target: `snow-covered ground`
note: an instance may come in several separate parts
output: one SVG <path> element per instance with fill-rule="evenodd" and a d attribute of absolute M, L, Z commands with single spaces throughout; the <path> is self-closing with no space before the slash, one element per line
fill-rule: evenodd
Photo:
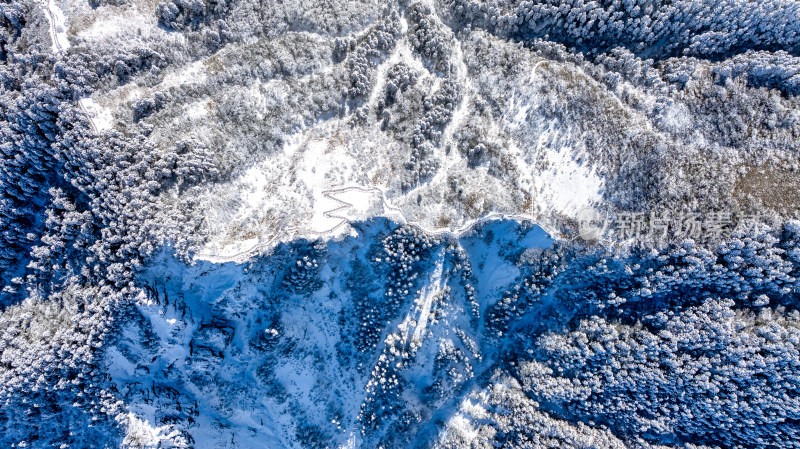
<path fill-rule="evenodd" d="M 460 151 L 444 151 L 454 145 L 454 135 L 467 124 L 472 100 L 477 93 L 460 44 L 449 29 L 441 25 L 452 42 L 452 75 L 460 86 L 460 97 L 450 122 L 443 131 L 442 144 L 434 150 L 440 166 L 433 179 L 420 188 L 406 194 L 391 185 L 392 174 L 380 170 L 389 162 L 382 148 L 385 144 L 382 137 L 368 131 L 359 142 L 343 144 L 337 134 L 343 124 L 339 119 L 301 129 L 288 139 L 282 151 L 255 164 L 229 183 L 211 187 L 203 200 L 207 242 L 196 254 L 196 259 L 214 261 L 242 261 L 279 243 L 302 237 L 327 239 L 345 236 L 354 231 L 347 223 L 381 217 L 414 225 L 432 234 L 443 233 L 458 236 L 484 221 L 510 217 L 540 221 L 552 212 L 574 218 L 579 211 L 600 201 L 602 182 L 593 168 L 575 162 L 576 153 L 569 148 L 540 147 L 535 149 L 535 156 L 512 140 L 507 154 L 515 169 L 516 180 L 498 180 L 481 169 L 471 169 Z M 113 129 L 117 103 L 125 104 L 189 84 L 203 84 L 207 78 L 206 61 L 201 59 L 182 67 L 168 68 L 162 82 L 151 87 L 129 83 L 116 89 L 79 100 L 79 104 L 97 132 Z M 156 33 L 154 18 L 146 3 L 134 2 L 118 7 L 102 6 L 96 12 L 70 5 L 82 15 L 81 26 L 73 34 L 83 41 L 106 41 L 121 33 L 138 32 Z M 403 63 L 438 85 L 442 81 L 430 73 L 409 45 L 407 18 L 401 17 L 402 36 L 389 58 L 377 67 L 374 84 L 367 104 L 374 109 L 385 87 L 387 70 L 397 63 Z M 488 125 L 490 134 L 499 135 L 505 127 L 512 130 L 529 125 L 528 111 L 537 99 L 533 93 L 541 76 L 540 62 L 531 67 L 529 76 L 512 97 L 512 109 L 501 122 Z M 448 190 L 454 176 L 471 180 L 466 186 L 479 204 L 489 205 L 478 216 L 468 216 L 455 204 L 442 204 L 441 193 Z M 66 32 L 68 25 L 55 0 L 47 3 L 55 51 L 64 51 L 69 45 Z M 247 99 L 263 110 L 266 92 L 272 92 L 280 100 L 283 84 L 275 81 L 254 81 L 247 89 Z M 200 133 L 201 124 L 214 106 L 210 98 L 201 98 L 185 107 L 184 118 L 197 122 L 195 128 Z M 533 199 L 524 205 L 513 198 L 521 195 Z M 154 135 L 166 135 L 172 131 L 157 129 Z M 557 128 L 547 132 L 558 134 L 565 131 Z"/>
<path fill-rule="evenodd" d="M 539 85 L 546 76 L 553 76 L 544 70 L 555 63 L 545 60 L 539 60 L 530 68 L 525 79 L 518 85 L 517 90 L 510 97 L 509 105 L 503 117 L 502 125 L 514 135 L 523 135 L 530 133 L 536 136 L 534 146 L 523 151 L 518 149 L 517 165 L 521 174 L 531 184 L 531 195 L 534 199 L 531 214 L 535 216 L 547 216 L 553 213 L 570 218 L 575 219 L 582 210 L 593 207 L 602 202 L 601 193 L 604 183 L 594 167 L 584 162 L 579 164 L 578 159 L 589 160 L 581 152 L 580 148 L 574 148 L 573 144 L 577 139 L 569 138 L 574 131 L 551 119 L 543 122 L 535 113 L 543 99 L 537 92 Z"/>
<path fill-rule="evenodd" d="M 288 142 L 281 153 L 250 168 L 223 189 L 228 192 L 239 192 L 239 197 L 231 199 L 238 205 L 233 209 L 225 202 L 218 202 L 216 193 L 211 191 L 207 199 L 206 222 L 211 224 L 212 236 L 206 246 L 195 256 L 199 259 L 217 261 L 230 260 L 244 260 L 252 254 L 277 243 L 299 238 L 332 238 L 353 232 L 346 225 L 348 221 L 364 220 L 387 213 L 381 191 L 367 186 L 362 187 L 366 176 L 356 158 L 346 146 L 340 145 L 333 139 L 300 133 Z"/>
<path fill-rule="evenodd" d="M 455 151 L 450 152 L 436 176 L 423 188 L 406 194 L 390 189 L 391 174 L 377 168 L 387 163 L 380 137 L 366 132 L 359 141 L 343 142 L 337 131 L 342 125 L 336 120 L 299 131 L 288 140 L 283 150 L 254 165 L 230 183 L 212 188 L 204 199 L 209 241 L 195 254 L 196 259 L 215 261 L 243 261 L 252 255 L 269 249 L 276 244 L 300 237 L 329 239 L 347 235 L 353 231 L 347 223 L 381 217 L 415 226 L 432 235 L 441 234 L 460 236 L 482 222 L 506 218 L 537 221 L 542 211 L 509 203 L 507 199 L 513 187 L 480 173 L 467 187 L 474 190 L 481 200 L 498 206 L 474 218 L 466 218 L 461 211 L 427 201 L 419 202 L 418 197 L 437 196 L 448 189 L 450 175 L 467 177 L 471 174 L 465 159 Z M 582 208 L 601 201 L 602 182 L 591 167 L 577 163 L 570 148 L 542 148 L 537 150 L 538 158 L 513 146 L 510 153 L 523 183 L 530 190 L 524 193 L 534 198 L 536 205 L 549 205 L 545 212 L 554 211 L 574 218 Z M 451 218 L 443 224 L 436 218 L 442 214 Z M 394 61 L 404 55 L 402 48 L 389 61 Z M 464 114 L 465 103 L 459 103 L 459 114 Z M 420 65 L 417 60 L 404 62 Z"/>
<path fill-rule="evenodd" d="M 548 151 L 542 152 L 542 158 L 545 162 L 547 168 L 539 172 L 533 179 L 536 193 L 537 204 L 542 205 L 568 217 L 575 218 L 581 210 L 602 202 L 601 190 L 603 186 L 602 180 L 590 166 L 577 163 L 574 159 L 569 148 L 563 148 L 559 151 Z"/>
<path fill-rule="evenodd" d="M 236 209 L 220 210 L 226 203 L 210 203 L 211 207 L 206 208 L 207 222 L 216 224 L 208 244 L 194 255 L 196 259 L 216 262 L 233 261 L 241 262 L 262 251 L 267 251 L 276 244 L 299 238 L 321 238 L 325 240 L 353 234 L 349 223 L 383 217 L 418 228 L 430 235 L 447 235 L 458 237 L 467 234 L 475 227 L 485 222 L 512 219 L 531 221 L 533 217 L 528 210 L 520 210 L 518 214 L 489 213 L 476 220 L 468 220 L 456 226 L 432 226 L 429 220 L 419 221 L 412 218 L 420 213 L 414 209 L 408 212 L 408 206 L 396 206 L 383 188 L 361 184 L 365 177 L 352 169 L 358 165 L 344 148 L 331 147 L 330 141 L 296 139 L 284 149 L 284 155 L 296 164 L 292 175 L 275 168 L 282 165 L 273 158 L 248 170 L 225 189 L 242 193 Z M 269 227 L 276 216 L 284 216 L 287 206 L 296 211 L 296 216 L 292 216 L 279 228 Z M 238 237 L 233 232 L 241 232 L 241 226 L 248 230 L 253 237 L 245 238 Z"/>
<path fill-rule="evenodd" d="M 395 227 L 384 222 L 361 223 L 362 234 L 325 243 L 325 250 L 314 257 L 319 266 L 309 273 L 312 289 L 288 293 L 285 267 L 292 267 L 301 247 L 292 242 L 268 256 L 257 257 L 245 264 L 197 262 L 188 266 L 163 252 L 140 277 L 141 284 L 149 287 L 149 295 L 141 297 L 136 309 L 139 317 L 125 320 L 118 340 L 107 349 L 110 378 L 127 401 L 125 415 L 119 418 L 127 425 L 129 441 L 178 446 L 192 440 L 191 447 L 295 448 L 307 442 L 299 431 L 306 425 L 321 430 L 343 447 L 362 447 L 363 410 L 376 400 L 373 393 L 388 381 L 405 383 L 403 399 L 395 405 L 415 409 L 438 406 L 424 399 L 426 387 L 442 374 L 435 368 L 438 352 L 471 354 L 466 359 L 455 359 L 448 374 L 457 385 L 467 382 L 481 363 L 481 351 L 462 283 L 463 264 L 454 265 L 452 246 L 463 248 L 475 274 L 475 284 L 482 311 L 498 300 L 520 277 L 507 252 L 511 244 L 531 249 L 551 247 L 553 240 L 538 226 L 522 226 L 511 220 L 485 223 L 461 238 L 437 243 L 419 267 L 419 291 L 411 291 L 396 311 L 371 325 L 384 329 L 379 344 L 361 359 L 368 367 L 355 363 L 356 355 L 347 351 L 346 340 L 354 338 L 351 326 L 362 327 L 360 307 L 381 307 L 389 280 L 383 273 L 385 260 L 369 249 Z M 399 366 L 389 378 L 382 374 L 390 363 Z M 258 346 L 261 333 L 268 345 Z M 360 263 L 369 269 L 356 272 Z"/>
<path fill-rule="evenodd" d="M 113 121 L 114 119 L 111 111 L 101 106 L 91 98 L 87 97 L 79 100 L 79 105 L 90 120 L 96 131 L 101 131 L 113 129 Z"/>
<path fill-rule="evenodd" d="M 67 36 L 68 26 L 66 22 L 66 18 L 63 12 L 56 2 L 56 0 L 47 0 L 45 6 L 46 16 L 48 19 L 50 26 L 49 30 L 51 38 L 53 52 L 60 52 L 68 50 L 71 45 Z"/>

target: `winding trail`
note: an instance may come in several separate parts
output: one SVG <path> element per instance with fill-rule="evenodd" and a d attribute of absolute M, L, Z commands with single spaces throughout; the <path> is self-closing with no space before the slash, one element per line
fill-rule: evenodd
<path fill-rule="evenodd" d="M 49 24 L 49 32 L 51 39 L 54 54 L 63 54 L 65 50 L 69 48 L 70 45 L 65 33 L 59 33 L 57 28 L 59 24 L 66 27 L 65 21 L 63 21 L 63 13 L 55 3 L 55 0 L 45 0 L 43 9 L 48 20 Z M 99 128 L 92 115 L 87 109 L 84 103 L 84 99 L 80 99 L 77 104 L 82 113 L 85 115 L 93 132 L 97 135 Z"/>
<path fill-rule="evenodd" d="M 55 4 L 55 0 L 47 0 L 44 4 L 44 10 L 49 22 L 49 31 L 53 47 L 54 53 L 62 53 L 65 48 L 68 48 L 69 44 L 68 41 L 62 43 L 59 39 L 59 34 L 57 31 L 58 16 L 62 13 Z M 57 9 L 59 13 L 55 13 Z"/>
<path fill-rule="evenodd" d="M 537 222 L 533 215 L 511 214 L 491 212 L 456 229 L 444 228 L 430 228 L 417 221 L 407 219 L 402 209 L 392 204 L 383 189 L 376 187 L 368 187 L 355 185 L 330 188 L 322 191 L 322 196 L 336 203 L 336 206 L 321 213 L 326 218 L 340 220 L 337 224 L 329 229 L 322 231 L 302 230 L 300 226 L 293 225 L 262 242 L 258 242 L 249 249 L 233 254 L 224 255 L 207 253 L 196 253 L 194 258 L 216 262 L 235 262 L 240 263 L 269 250 L 283 236 L 314 238 L 325 238 L 333 236 L 342 227 L 353 223 L 343 212 L 355 208 L 353 204 L 339 197 L 341 194 L 354 191 L 377 195 L 383 208 L 383 214 L 377 215 L 412 227 L 430 236 L 447 236 L 458 239 L 487 222 L 509 220 L 521 222 L 525 221 L 534 223 L 554 238 L 563 237 L 553 229 Z M 455 77 L 461 87 L 461 97 L 450 121 L 443 131 L 442 143 L 438 148 L 441 152 L 440 158 L 445 164 L 434 179 L 447 173 L 449 167 L 456 163 L 453 151 L 449 157 L 444 155 L 443 149 L 452 143 L 455 131 L 465 120 L 470 100 L 477 94 L 477 88 L 469 76 L 460 42 L 452 32 L 449 38 L 453 39 L 453 54 L 451 58 L 451 76 Z M 403 37 L 393 51 L 390 57 L 377 68 L 376 82 L 366 104 L 372 106 L 377 103 L 379 95 L 386 83 L 387 69 L 403 59 L 417 70 L 425 70 L 419 60 L 414 57 L 408 46 L 407 37 Z M 541 64 L 550 61 L 543 59 L 534 65 L 530 74 L 531 79 Z M 408 24 L 404 15 L 401 19 L 401 27 L 404 35 L 408 30 Z M 435 12 L 435 4 L 428 0 L 424 2 Z"/>
<path fill-rule="evenodd" d="M 384 190 L 377 187 L 344 186 L 325 190 L 321 194 L 339 205 L 323 212 L 323 217 L 341 220 L 335 226 L 324 231 L 303 231 L 297 226 L 292 226 L 284 232 L 277 233 L 267 241 L 257 243 L 249 249 L 230 255 L 196 253 L 193 258 L 217 262 L 242 262 L 263 252 L 273 246 L 280 236 L 289 235 L 316 238 L 323 238 L 331 236 L 342 227 L 351 224 L 350 218 L 341 212 L 355 208 L 353 204 L 337 196 L 350 191 L 379 195 L 384 211 L 383 216 L 392 219 L 397 217 L 397 222 L 413 227 L 428 235 L 460 238 L 482 224 L 492 221 L 509 220 L 534 222 L 533 216 L 492 212 L 457 229 L 439 228 L 429 228 L 418 222 L 407 219 L 401 208 L 393 205 L 387 198 Z M 474 95 L 475 89 L 470 83 L 459 44 L 456 38 L 456 54 L 455 75 L 468 89 L 463 95 L 450 125 L 445 130 L 445 140 L 448 144 L 456 127 L 464 118 L 465 111 L 470 97 Z M 70 45 L 65 32 L 58 32 L 58 25 L 65 27 L 63 12 L 59 9 L 54 0 L 44 0 L 43 9 L 49 22 L 49 32 L 55 54 L 63 54 Z M 87 109 L 83 98 L 77 102 L 80 111 L 86 116 L 93 133 L 98 133 L 100 128 L 91 113 Z M 402 52 L 402 46 L 398 46 L 391 60 L 396 60 Z M 552 236 L 558 235 L 554 231 L 536 223 Z M 405 32 L 408 26 L 404 18 L 403 27 Z M 534 72 L 540 63 L 546 61 L 541 61 L 534 66 Z M 384 64 L 384 71 L 391 64 Z"/>
<path fill-rule="evenodd" d="M 554 238 L 561 236 L 557 231 L 535 221 L 533 216 L 492 212 L 472 221 L 457 229 L 441 228 L 430 228 L 416 221 L 406 219 L 402 209 L 391 204 L 382 189 L 375 187 L 347 186 L 323 190 L 324 196 L 340 204 L 322 213 L 325 217 L 342 220 L 337 224 L 328 230 L 318 232 L 312 231 L 301 231 L 298 226 L 292 226 L 286 231 L 276 235 L 264 242 L 260 242 L 248 249 L 231 255 L 224 255 L 205 253 L 196 253 L 193 259 L 204 260 L 216 263 L 232 262 L 241 263 L 270 249 L 278 239 L 280 235 L 293 235 L 297 237 L 324 238 L 331 236 L 340 228 L 352 223 L 349 218 L 338 214 L 355 206 L 351 203 L 336 197 L 335 195 L 351 191 L 355 191 L 380 195 L 381 202 L 385 212 L 390 211 L 395 213 L 398 218 L 397 222 L 414 228 L 428 235 L 435 236 L 445 236 L 458 239 L 470 233 L 474 229 L 488 222 L 510 220 L 521 222 L 525 221 L 534 223 Z M 392 219 L 387 212 L 379 216 Z"/>

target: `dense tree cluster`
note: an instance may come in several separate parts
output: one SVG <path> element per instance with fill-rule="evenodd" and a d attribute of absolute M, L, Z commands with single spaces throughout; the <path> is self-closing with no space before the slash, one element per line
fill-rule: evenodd
<path fill-rule="evenodd" d="M 440 243 L 436 238 L 429 236 L 414 228 L 408 227 L 402 227 L 383 240 L 383 245 L 385 256 L 382 262 L 388 264 L 390 268 L 387 279 L 386 295 L 395 310 L 399 305 L 403 298 L 413 292 L 414 281 L 418 278 L 421 263 L 430 256 L 432 248 Z"/>
<path fill-rule="evenodd" d="M 264 252 L 243 265 L 180 261 L 205 238 L 210 224 L 195 197 L 221 192 L 208 186 L 266 160 L 286 147 L 299 164 L 307 148 L 287 148 L 289 135 L 301 131 L 359 157 L 366 176 L 379 176 L 384 162 L 399 170 L 385 176 L 391 194 L 405 195 L 420 187 L 416 203 L 422 209 L 425 186 L 447 161 L 446 187 L 465 205 L 472 172 L 494 178 L 480 189 L 519 188 L 518 167 L 547 168 L 556 152 L 582 167 L 588 163 L 603 181 L 603 204 L 613 210 L 728 208 L 735 188 L 756 208 L 776 205 L 743 186 L 741 173 L 759 169 L 796 173 L 800 124 L 796 111 L 800 74 L 799 3 L 787 1 L 509 0 L 392 3 L 343 1 L 229 2 L 225 0 L 167 0 L 149 7 L 159 26 L 117 46 L 72 32 L 73 52 L 52 54 L 42 5 L 25 0 L 0 3 L 0 444 L 11 447 L 130 447 L 203 445 L 198 435 L 232 447 L 242 435 L 305 447 L 345 447 L 356 434 L 366 447 L 636 447 L 714 445 L 723 447 L 796 446 L 798 415 L 800 223 L 736 234 L 708 248 L 694 241 L 671 241 L 664 247 L 594 248 L 564 241 L 551 249 L 526 249 L 522 231 L 489 222 L 469 236 L 442 237 L 380 219 L 352 225 L 358 233 L 325 243 L 296 240 Z M 92 95 L 112 118 L 112 130 L 97 130 L 78 101 Z M 392 148 L 384 160 L 349 140 L 363 132 L 368 144 Z M 91 0 L 91 7 L 126 4 L 125 0 Z M 350 124 L 330 133 L 319 122 Z M 513 236 L 501 243 L 485 226 Z"/>
<path fill-rule="evenodd" d="M 387 79 L 385 89 L 385 97 L 378 105 L 379 112 L 384 117 L 390 117 L 390 115 L 385 115 L 389 112 L 385 108 L 394 105 L 399 95 L 417 82 L 420 74 L 412 68 L 402 62 L 389 68 L 387 72 Z"/>
<path fill-rule="evenodd" d="M 114 420 L 119 405 L 103 379 L 103 344 L 116 314 L 114 304 L 134 297 L 139 291 L 132 283 L 135 270 L 166 238 L 171 221 L 158 216 L 155 197 L 167 186 L 189 186 L 215 173 L 214 164 L 202 147 L 186 143 L 161 154 L 144 142 L 144 136 L 124 135 L 117 132 L 96 135 L 74 101 L 92 90 L 88 84 L 110 74 L 122 82 L 133 73 L 153 67 L 159 56 L 151 51 L 133 55 L 122 53 L 117 61 L 97 64 L 90 59 L 71 59 L 41 53 L 39 46 L 29 47 L 22 37 L 30 32 L 20 11 L 30 12 L 30 5 L 22 2 L 2 6 L 6 26 L 3 30 L 3 59 L 0 74 L 3 86 L 0 110 L 0 192 L 1 256 L 0 271 L 3 330 L 2 349 L 0 426 L 6 443 L 52 446 L 84 447 L 117 439 L 120 423 Z"/>
<path fill-rule="evenodd" d="M 439 161 L 434 156 L 435 147 L 440 146 L 442 133 L 445 127 L 450 121 L 459 99 L 460 92 L 456 83 L 451 78 L 446 78 L 435 92 L 423 100 L 424 115 L 414 128 L 411 140 L 411 156 L 404 166 L 410 173 L 409 180 L 405 182 L 405 188 L 410 189 L 431 179 L 439 168 Z"/>
<path fill-rule="evenodd" d="M 318 277 L 317 279 L 320 266 L 318 260 L 324 258 L 324 248 L 320 245 L 316 245 L 309 248 L 301 248 L 297 259 L 294 265 L 291 265 L 287 273 L 284 278 L 282 285 L 287 292 L 295 294 L 308 294 L 321 286 Z"/>
<path fill-rule="evenodd" d="M 668 310 L 644 317 L 640 325 L 622 325 L 597 317 L 581 321 L 577 328 L 564 334 L 548 334 L 540 338 L 533 349 L 534 360 L 520 365 L 518 372 L 525 390 L 535 398 L 565 411 L 561 415 L 606 424 L 619 435 L 637 436 L 656 443 L 668 441 L 738 447 L 753 445 L 796 447 L 800 409 L 797 378 L 800 353 L 799 315 L 797 310 L 763 309 L 759 312 L 737 310 L 733 300 L 707 298 L 698 305 L 677 312 Z"/>
<path fill-rule="evenodd" d="M 354 265 L 353 274 L 357 277 L 351 280 L 350 288 L 355 294 L 355 319 L 356 335 L 354 343 L 356 350 L 363 354 L 368 354 L 378 346 L 386 321 L 395 318 L 409 299 L 413 296 L 421 281 L 419 275 L 425 261 L 434 247 L 441 242 L 411 227 L 401 227 L 394 231 L 383 239 L 379 250 L 372 253 L 374 258 L 371 262 L 378 264 L 381 276 L 379 291 L 363 291 L 359 285 L 362 277 L 375 277 L 369 273 L 367 266 L 359 264 Z"/>
<path fill-rule="evenodd" d="M 388 53 L 394 48 L 400 33 L 399 15 L 396 10 L 392 10 L 388 15 L 371 27 L 362 37 L 355 39 L 340 40 L 336 47 L 341 54 L 348 47 L 351 52 L 347 61 L 350 72 L 351 86 L 349 90 L 349 95 L 356 99 L 363 97 L 369 93 L 376 66 L 388 57 Z"/>
<path fill-rule="evenodd" d="M 765 232 L 744 237 L 733 237 L 711 250 L 690 241 L 672 245 L 660 251 L 647 249 L 636 252 L 627 259 L 600 258 L 569 269 L 571 278 L 575 281 L 585 282 L 588 292 L 578 298 L 584 305 L 584 314 L 609 307 L 609 299 L 613 307 L 609 312 L 620 318 L 630 315 L 636 316 L 664 308 L 690 306 L 704 295 L 728 297 L 736 300 L 739 305 L 750 307 L 764 306 L 762 295 L 767 295 L 772 306 L 797 307 L 799 265 L 794 247 L 796 239 L 795 225 L 789 224 L 782 233 Z M 569 294 L 562 298 L 569 302 Z M 578 270 L 585 270 L 582 275 Z"/>
<path fill-rule="evenodd" d="M 268 352 L 275 349 L 283 333 L 283 326 L 278 313 L 273 313 L 264 317 L 258 317 L 254 322 L 254 334 L 250 341 L 250 345 L 255 349 L 259 351 Z"/>
<path fill-rule="evenodd" d="M 19 74 L 4 70 L 4 88 L 2 96 L 3 105 L 0 109 L 0 128 L 3 158 L 0 175 L 0 215 L 3 219 L 2 240 L 0 252 L 0 278 L 11 294 L 17 289 L 11 285 L 11 279 L 22 275 L 24 266 L 20 261 L 27 259 L 27 254 L 41 235 L 43 224 L 42 217 L 47 199 L 47 186 L 56 183 L 53 175 L 56 153 L 52 144 L 60 130 L 57 124 L 61 93 L 55 89 L 31 83 L 22 84 L 20 76 L 37 76 L 28 69 Z M 7 70 L 8 64 L 2 67 Z"/>
<path fill-rule="evenodd" d="M 152 98 L 140 99 L 135 102 L 133 106 L 133 118 L 134 122 L 137 122 L 143 118 L 148 116 L 162 108 L 163 108 L 166 98 L 162 92 L 156 92 Z"/>
<path fill-rule="evenodd" d="M 428 4 L 417 2 L 408 7 L 408 15 L 410 28 L 409 33 L 410 44 L 419 55 L 428 69 L 440 73 L 446 73 L 450 69 L 451 51 L 452 44 L 450 37 L 445 34 L 441 27 L 444 27 L 435 15 L 433 10 Z"/>
<path fill-rule="evenodd" d="M 103 386 L 101 365 L 103 337 L 111 316 L 108 304 L 119 297 L 119 293 L 87 284 L 81 263 L 98 236 L 92 215 L 87 209 L 87 197 L 68 181 L 72 175 L 70 139 L 86 137 L 87 125 L 69 102 L 81 90 L 52 75 L 57 62 L 55 57 L 41 52 L 30 26 L 33 3 L 12 2 L 1 5 L 0 51 L 0 92 L 0 233 L 0 281 L 3 287 L 0 297 L 0 330 L 0 426 L 3 443 L 49 447 L 64 445 L 73 447 L 88 446 L 99 440 L 116 438 L 114 411 L 119 404 Z"/>
<path fill-rule="evenodd" d="M 565 248 L 527 256 L 520 261 L 530 278 L 498 301 L 486 315 L 488 331 L 513 329 L 508 356 L 520 361 L 511 363 L 527 394 L 559 418 L 608 427 L 619 437 L 655 444 L 688 442 L 739 448 L 756 441 L 767 446 L 796 440 L 796 382 L 798 346 L 797 329 L 797 223 L 790 222 L 780 231 L 734 237 L 709 250 L 689 242 L 659 250 L 635 251 L 627 258 L 604 254 L 581 255 Z M 542 313 L 562 324 L 543 326 L 538 320 Z M 526 294 L 538 301 L 533 309 L 518 300 Z"/>
<path fill-rule="evenodd" d="M 722 62 L 714 71 L 723 83 L 726 79 L 734 79 L 744 75 L 751 86 L 764 87 L 774 88 L 795 96 L 800 95 L 800 58 L 796 55 L 783 51 L 770 52 L 760 51 L 749 51 Z"/>
<path fill-rule="evenodd" d="M 404 390 L 404 383 L 401 375 L 395 364 L 391 363 L 391 359 L 382 356 L 371 373 L 371 377 L 365 388 L 365 400 L 361 407 L 359 416 L 363 426 L 362 435 L 371 436 L 384 425 L 400 413 L 403 407 L 401 398 Z"/>
<path fill-rule="evenodd" d="M 475 281 L 466 252 L 454 241 L 443 240 L 437 242 L 428 250 L 416 250 L 429 246 L 421 243 L 398 246 L 398 250 L 415 254 L 410 259 L 418 267 L 418 273 L 429 279 L 428 283 L 416 281 L 418 288 L 409 295 L 414 305 L 409 308 L 410 301 L 403 301 L 410 312 L 399 325 L 388 327 L 378 359 L 365 386 L 365 396 L 359 411 L 359 420 L 365 441 L 373 441 L 370 445 L 389 447 L 404 447 L 412 444 L 414 431 L 428 421 L 435 410 L 445 407 L 475 375 L 474 364 L 481 360 L 481 350 L 474 336 L 478 323 L 479 308 L 469 283 Z M 403 235 L 419 235 L 418 231 L 407 228 L 399 228 L 383 241 L 394 240 Z M 403 398 L 411 396 L 419 397 L 420 404 L 411 404 Z"/>
<path fill-rule="evenodd" d="M 651 54 L 661 58 L 678 55 L 687 55 L 714 58 L 725 57 L 748 50 L 786 51 L 796 56 L 800 50 L 796 29 L 800 10 L 795 2 L 782 0 L 763 1 L 756 8 L 748 1 L 732 0 L 721 3 L 714 1 L 683 1 L 671 2 L 654 0 L 558 1 L 554 0 L 479 2 L 471 0 L 448 1 L 448 6 L 460 23 L 472 23 L 514 38 L 523 39 L 543 38 L 560 42 L 594 53 L 624 45 L 638 54 Z"/>
<path fill-rule="evenodd" d="M 424 99 L 423 104 L 425 112 L 423 117 L 415 128 L 411 144 L 415 147 L 421 146 L 427 141 L 431 142 L 437 145 L 440 143 L 443 129 L 450 121 L 459 98 L 459 91 L 457 83 L 448 77 L 442 83 L 441 87 L 434 92 L 431 96 Z"/>
<path fill-rule="evenodd" d="M 156 11 L 160 25 L 173 30 L 186 30 L 197 31 L 204 24 L 208 24 L 223 17 L 229 8 L 228 0 L 171 0 L 159 3 Z"/>
<path fill-rule="evenodd" d="M 611 449 L 621 449 L 631 447 L 649 448 L 639 440 L 633 444 L 622 440 L 606 429 L 593 427 L 580 421 L 572 422 L 555 418 L 542 410 L 540 404 L 530 398 L 518 380 L 510 375 L 498 371 L 491 374 L 488 384 L 484 389 L 474 392 L 462 404 L 451 419 L 442 428 L 433 447 L 444 449 L 458 449 L 466 447 L 481 449 L 488 449 L 500 446 L 512 449 L 535 448 L 546 448 L 550 449 L 584 447 Z"/>

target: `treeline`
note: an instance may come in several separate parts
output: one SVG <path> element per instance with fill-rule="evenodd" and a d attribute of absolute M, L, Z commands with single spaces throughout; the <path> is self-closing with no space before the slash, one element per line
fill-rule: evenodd
<path fill-rule="evenodd" d="M 615 0 L 588 1 L 584 0 L 539 0 L 478 2 L 473 0 L 446 1 L 447 8 L 459 23 L 483 27 L 511 38 L 526 40 L 541 38 L 567 44 L 595 54 L 623 45 L 641 56 L 663 59 L 668 57 L 685 55 L 713 59 L 726 58 L 748 50 L 785 51 L 795 56 L 800 56 L 800 39 L 797 35 L 800 9 L 795 1 L 773 0 L 756 3 L 742 0 L 713 1 Z"/>
<path fill-rule="evenodd" d="M 195 142 L 181 142 L 169 151 L 156 151 L 142 133 L 96 132 L 75 102 L 104 80 L 123 84 L 131 74 L 157 66 L 158 56 L 145 52 L 102 63 L 93 58 L 74 58 L 51 54 L 49 45 L 38 41 L 41 31 L 31 17 L 40 10 L 31 1 L 0 4 L 0 58 L 0 154 L 0 322 L 0 402 L 0 423 L 3 445 L 64 446 L 74 447 L 105 446 L 121 434 L 114 417 L 119 405 L 104 385 L 103 348 L 117 311 L 114 304 L 140 294 L 133 282 L 134 273 L 163 242 L 188 242 L 182 232 L 196 223 L 184 223 L 160 209 L 156 198 L 164 188 L 183 188 L 217 176 L 209 151 Z"/>

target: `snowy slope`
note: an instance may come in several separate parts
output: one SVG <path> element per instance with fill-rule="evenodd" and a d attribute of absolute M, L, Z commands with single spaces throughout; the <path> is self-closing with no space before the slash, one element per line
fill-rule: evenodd
<path fill-rule="evenodd" d="M 647 0 L 593 2 L 308 0 L 7 0 L 0 16 L 0 296 L 0 447 L 125 448 L 599 448 L 800 447 L 800 250 L 800 176 L 800 10 L 793 0 L 674 0 L 662 8 Z M 652 217 L 661 212 L 674 215 L 669 239 L 586 242 L 576 232 L 586 217 Z"/>
<path fill-rule="evenodd" d="M 461 240 L 449 238 L 432 240 L 382 220 L 358 223 L 359 235 L 336 242 L 296 243 L 278 246 L 270 255 L 257 257 L 244 264 L 199 262 L 189 267 L 164 254 L 155 261 L 141 279 L 149 294 L 127 312 L 119 340 L 108 350 L 109 375 L 130 411 L 128 437 L 201 448 L 222 447 L 305 447 L 311 438 L 335 442 L 341 447 L 372 445 L 391 433 L 390 423 L 409 413 L 421 419 L 443 407 L 449 407 L 460 386 L 471 382 L 482 362 L 485 338 L 473 315 L 488 304 L 471 306 L 476 288 L 482 301 L 493 302 L 518 280 L 519 272 L 501 255 L 510 241 L 520 241 L 525 248 L 547 248 L 552 242 L 539 227 L 522 227 L 512 222 L 488 223 Z M 387 275 L 397 268 L 390 241 L 404 235 L 402 242 L 420 245 L 425 256 L 409 270 Z M 398 300 L 394 307 L 380 306 L 380 302 Z M 395 286 L 399 282 L 411 282 L 400 291 Z M 376 426 L 375 416 L 388 414 Z"/>

